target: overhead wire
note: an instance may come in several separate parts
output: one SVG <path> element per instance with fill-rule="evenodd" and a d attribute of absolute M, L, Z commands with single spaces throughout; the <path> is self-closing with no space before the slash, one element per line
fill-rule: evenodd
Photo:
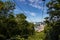
<path fill-rule="evenodd" d="M 45 0 L 41 0 L 43 1 L 43 5 L 42 14 L 42 23 L 43 21 L 43 16 L 44 10 Z M 13 0 L 17 5 L 23 12 L 26 16 L 28 14 L 26 13 L 25 13 L 24 9 L 23 9 L 17 4 L 15 0 Z M 30 20 L 32 23 L 32 19 L 31 21 L 30 17 L 28 17 Z"/>
<path fill-rule="evenodd" d="M 25 9 L 23 9 L 17 4 L 15 0 L 13 0 L 17 5 L 20 9 L 21 11 L 22 9 L 22 11 L 24 14 L 24 15 L 28 16 L 26 12 L 24 10 Z M 31 17 L 28 17 L 31 22 L 33 21 L 29 18 Z"/>
<path fill-rule="evenodd" d="M 42 19 L 41 17 L 42 21 L 43 22 L 44 10 L 45 4 L 45 0 L 41 0 L 43 1 L 43 5 L 41 6 L 43 6 L 42 13 Z"/>
<path fill-rule="evenodd" d="M 34 21 L 35 20 L 34 16 L 32 16 L 34 20 L 31 20 Z M 28 8 L 27 10 L 31 12 L 30 8 L 29 10 Z M 28 7 L 28 6 L 27 5 L 27 7 Z M 33 22 L 33 23 L 34 23 L 35 22 Z"/>
<path fill-rule="evenodd" d="M 41 0 L 44 1 L 43 6 L 42 18 L 43 19 L 43 15 L 44 9 L 45 0 Z M 35 19 L 33 15 L 34 21 Z M 29 10 L 28 8 L 27 10 Z M 43 21 L 43 20 L 42 20 L 42 21 Z"/>

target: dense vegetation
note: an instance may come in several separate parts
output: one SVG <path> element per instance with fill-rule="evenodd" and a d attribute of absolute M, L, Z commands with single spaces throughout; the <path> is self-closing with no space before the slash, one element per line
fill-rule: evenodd
<path fill-rule="evenodd" d="M 15 15 L 14 16 L 14 12 L 13 12 L 15 8 L 15 4 L 13 2 L 9 1 L 4 1 L 6 2 L 0 1 L 0 38 L 1 40 L 14 39 L 15 40 L 16 38 L 16 40 L 20 37 L 21 38 L 28 39 L 28 36 L 30 36 L 34 34 L 34 24 L 29 22 L 26 20 L 26 16 L 22 13 Z"/>
<path fill-rule="evenodd" d="M 44 18 L 46 19 L 45 23 L 46 22 L 45 32 L 46 38 L 45 36 L 45 40 L 60 40 L 60 36 L 59 38 L 60 34 L 60 0 L 52 0 L 47 4 L 48 10 L 48 12 L 47 12 L 49 15 L 49 17 Z"/>
<path fill-rule="evenodd" d="M 26 40 L 24 39 L 29 40 L 60 40 L 60 0 L 50 0 L 52 1 L 48 2 L 46 6 L 48 7 L 47 15 L 48 13 L 49 15 L 49 17 L 46 17 L 45 20 L 46 25 L 45 26 L 45 30 L 39 33 L 37 32 L 35 32 L 34 28 L 34 24 L 27 21 L 26 19 L 27 17 L 22 13 L 17 14 L 16 12 L 16 15 L 14 15 L 15 3 L 11 1 L 4 1 L 6 2 L 0 1 L 0 40 L 8 40 L 6 39 L 15 40 Z"/>

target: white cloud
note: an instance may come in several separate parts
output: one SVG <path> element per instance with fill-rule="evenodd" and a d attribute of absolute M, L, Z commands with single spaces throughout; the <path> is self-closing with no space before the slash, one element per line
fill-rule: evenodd
<path fill-rule="evenodd" d="M 31 5 L 30 6 L 35 8 L 42 9 L 44 7 L 40 6 L 41 5 L 39 4 L 43 2 L 40 0 L 20 0 L 19 1 L 24 3 L 25 4 Z M 28 1 L 30 2 L 28 3 L 27 1 Z"/>
<path fill-rule="evenodd" d="M 30 6 L 40 9 L 43 9 L 43 7 L 39 6 L 41 5 L 35 4 L 30 4 Z"/>
<path fill-rule="evenodd" d="M 44 8 L 40 6 L 41 5 L 39 4 L 43 2 L 40 0 L 29 0 L 30 3 L 29 4 L 30 6 L 40 9 Z"/>
<path fill-rule="evenodd" d="M 18 0 L 21 2 L 25 2 L 25 0 Z"/>
<path fill-rule="evenodd" d="M 36 14 L 32 12 L 29 14 L 32 16 L 36 16 Z"/>
<path fill-rule="evenodd" d="M 28 0 L 29 2 L 34 3 L 32 2 L 38 3 L 42 0 Z"/>
<path fill-rule="evenodd" d="M 32 3 L 36 0 L 27 0 Z"/>
<path fill-rule="evenodd" d="M 29 15 L 34 16 L 36 16 L 36 13 L 27 11 L 24 12 L 27 14 L 29 13 Z"/>

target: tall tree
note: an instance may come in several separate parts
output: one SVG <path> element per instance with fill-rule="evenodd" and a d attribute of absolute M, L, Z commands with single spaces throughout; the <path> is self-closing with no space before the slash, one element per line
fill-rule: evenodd
<path fill-rule="evenodd" d="M 48 10 L 48 12 L 47 12 L 49 15 L 49 17 L 47 21 L 46 20 L 47 25 L 46 29 L 45 27 L 46 36 L 45 40 L 59 40 L 60 31 L 59 33 L 60 29 L 60 24 L 59 26 L 60 22 L 60 1 L 58 0 L 52 0 L 47 4 Z M 48 22 L 49 22 L 49 23 L 48 24 Z"/>
<path fill-rule="evenodd" d="M 27 36 L 33 35 L 34 31 L 34 24 L 29 22 L 26 20 L 26 16 L 24 14 L 20 14 L 14 15 L 13 11 L 15 8 L 15 3 L 14 3 L 10 1 L 4 1 L 6 2 L 0 1 L 0 38 L 1 40 L 5 40 L 14 38 L 15 39 L 14 37 L 18 36 L 18 35 L 22 37 L 23 38 L 27 39 L 29 37 Z"/>
<path fill-rule="evenodd" d="M 26 39 L 29 37 L 27 36 L 33 35 L 34 31 L 34 24 L 32 23 L 28 23 L 30 22 L 26 21 L 26 16 L 23 14 L 19 14 L 16 16 L 16 20 L 18 23 L 18 25 L 20 32 L 19 31 L 20 36 Z"/>
<path fill-rule="evenodd" d="M 9 33 L 7 25 L 8 20 L 9 16 L 12 11 L 13 9 L 14 11 L 15 5 L 13 2 L 7 1 L 6 2 L 0 1 L 0 38 L 3 38 L 0 40 L 4 39 L 5 40 L 7 38 L 9 38 Z M 13 3 L 13 4 L 12 5 L 12 3 Z"/>

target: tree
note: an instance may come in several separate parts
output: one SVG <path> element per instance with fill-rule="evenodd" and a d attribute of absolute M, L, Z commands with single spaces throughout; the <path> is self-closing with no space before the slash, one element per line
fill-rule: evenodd
<path fill-rule="evenodd" d="M 18 36 L 19 36 L 23 38 L 28 39 L 28 38 L 31 34 L 32 36 L 34 32 L 34 24 L 29 22 L 26 20 L 26 16 L 24 14 L 20 14 L 14 15 L 13 11 L 15 8 L 15 3 L 14 3 L 10 1 L 4 1 L 6 2 L 0 1 L 0 39 L 3 40 L 11 39 L 15 39 L 16 40 L 17 35 Z M 2 5 L 1 6 L 1 4 L 2 4 Z M 14 37 L 15 37 L 15 38 L 14 38 Z"/>
<path fill-rule="evenodd" d="M 20 31 L 19 34 L 20 36 L 26 39 L 29 37 L 27 36 L 33 35 L 34 31 L 34 24 L 32 23 L 28 23 L 30 22 L 26 21 L 26 16 L 23 14 L 18 14 L 16 17 L 16 21 L 18 22 L 18 26 Z"/>
<path fill-rule="evenodd" d="M 9 27 L 8 29 L 7 25 L 9 17 L 9 15 L 15 7 L 15 4 L 13 2 L 7 1 L 6 2 L 0 1 L 0 36 L 1 40 L 4 39 L 5 40 L 11 37 L 8 36 L 10 36 L 9 33 L 9 29 L 8 31 Z M 13 3 L 13 4 L 12 5 L 12 3 Z M 10 11 L 11 11 L 11 12 L 10 13 Z"/>
<path fill-rule="evenodd" d="M 49 16 L 47 23 L 46 21 L 47 25 L 45 29 L 46 36 L 45 40 L 59 40 L 60 31 L 59 33 L 60 29 L 60 24 L 59 26 L 60 22 L 60 1 L 58 0 L 54 0 L 50 1 L 47 5 L 48 9 L 48 12 L 46 12 L 50 15 Z M 49 23 L 48 24 L 48 22 L 49 22 Z"/>

